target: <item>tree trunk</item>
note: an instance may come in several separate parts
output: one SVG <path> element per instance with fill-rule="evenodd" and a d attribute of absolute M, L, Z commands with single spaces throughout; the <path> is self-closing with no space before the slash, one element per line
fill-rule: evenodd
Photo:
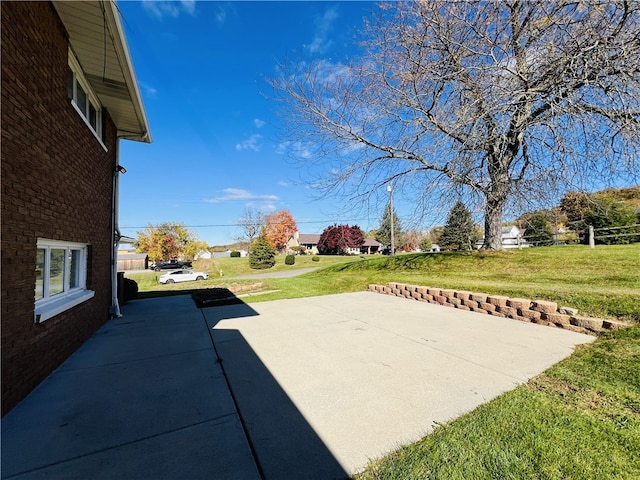
<path fill-rule="evenodd" d="M 485 213 L 484 243 L 482 248 L 489 250 L 502 250 L 502 217 L 504 205 L 506 200 L 506 196 L 502 196 L 488 195 L 486 200 Z"/>

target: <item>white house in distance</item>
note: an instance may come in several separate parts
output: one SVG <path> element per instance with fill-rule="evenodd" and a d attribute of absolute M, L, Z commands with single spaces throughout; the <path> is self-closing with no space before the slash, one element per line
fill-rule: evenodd
<path fill-rule="evenodd" d="M 211 252 L 207 250 L 201 250 L 194 256 L 194 260 L 203 259 L 211 259 L 213 256 Z"/>
<path fill-rule="evenodd" d="M 512 226 L 502 227 L 501 233 L 502 239 L 502 248 L 507 249 L 526 248 L 530 246 L 528 242 L 524 238 L 524 234 L 527 229 L 521 229 L 514 225 Z M 484 242 L 484 237 L 477 241 L 477 247 L 478 249 L 482 247 Z"/>

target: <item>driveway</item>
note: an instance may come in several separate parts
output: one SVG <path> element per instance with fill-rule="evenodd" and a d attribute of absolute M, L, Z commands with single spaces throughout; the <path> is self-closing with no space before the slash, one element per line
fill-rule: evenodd
<path fill-rule="evenodd" d="M 123 307 L 124 317 L 110 320 L 2 420 L 2 478 L 13 479 L 174 479 L 275 480 L 344 478 L 363 469 L 369 461 L 429 433 L 434 425 L 454 418 L 525 381 L 572 353 L 575 345 L 593 341 L 592 336 L 368 292 L 198 309 L 189 295 L 132 301 Z"/>
<path fill-rule="evenodd" d="M 576 345 L 592 341 L 594 337 L 577 333 L 368 292 L 355 293 L 251 304 L 251 315 L 243 305 L 203 309 L 206 320 L 213 331 L 213 339 L 261 468 L 267 479 L 320 479 L 341 478 L 362 470 L 370 459 L 379 457 L 403 444 L 420 439 L 438 423 L 446 422 L 521 384 L 570 354 Z"/>

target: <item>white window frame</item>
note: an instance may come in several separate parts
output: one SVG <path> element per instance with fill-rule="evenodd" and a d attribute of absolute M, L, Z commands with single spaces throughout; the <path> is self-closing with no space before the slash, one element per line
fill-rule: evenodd
<path fill-rule="evenodd" d="M 102 140 L 103 127 L 102 122 L 102 110 L 101 105 L 86 79 L 83 73 L 79 63 L 73 52 L 69 48 L 68 59 L 68 64 L 73 76 L 71 96 L 71 104 L 81 117 L 87 126 L 105 151 L 108 150 Z M 80 85 L 86 95 L 86 100 L 85 105 L 80 105 L 78 94 L 78 85 Z M 95 129 L 89 120 L 89 106 L 93 107 L 96 113 L 96 122 Z"/>
<path fill-rule="evenodd" d="M 86 289 L 88 250 L 87 244 L 38 238 L 37 243 L 37 250 L 45 250 L 44 261 L 44 267 L 42 271 L 42 298 L 35 300 L 35 306 L 34 319 L 35 323 L 41 323 L 73 307 L 90 299 L 95 295 L 94 291 Z M 63 291 L 50 296 L 50 278 L 51 252 L 53 250 L 64 250 L 63 281 Z M 70 256 L 72 251 L 78 252 L 76 259 L 78 263 L 78 277 L 76 281 L 77 285 L 72 287 L 70 282 L 71 274 Z"/>

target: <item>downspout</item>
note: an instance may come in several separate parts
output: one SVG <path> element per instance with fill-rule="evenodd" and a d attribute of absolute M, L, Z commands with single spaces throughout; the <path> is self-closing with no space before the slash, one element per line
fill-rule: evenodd
<path fill-rule="evenodd" d="M 127 172 L 119 163 L 119 145 L 120 139 L 116 137 L 115 148 L 115 167 L 113 173 L 112 198 L 112 241 L 111 264 L 112 270 L 111 274 L 112 290 L 112 303 L 110 309 L 111 318 L 117 318 L 122 317 L 118 298 L 117 257 L 118 248 L 121 235 L 118 222 L 119 206 L 119 174 Z"/>

